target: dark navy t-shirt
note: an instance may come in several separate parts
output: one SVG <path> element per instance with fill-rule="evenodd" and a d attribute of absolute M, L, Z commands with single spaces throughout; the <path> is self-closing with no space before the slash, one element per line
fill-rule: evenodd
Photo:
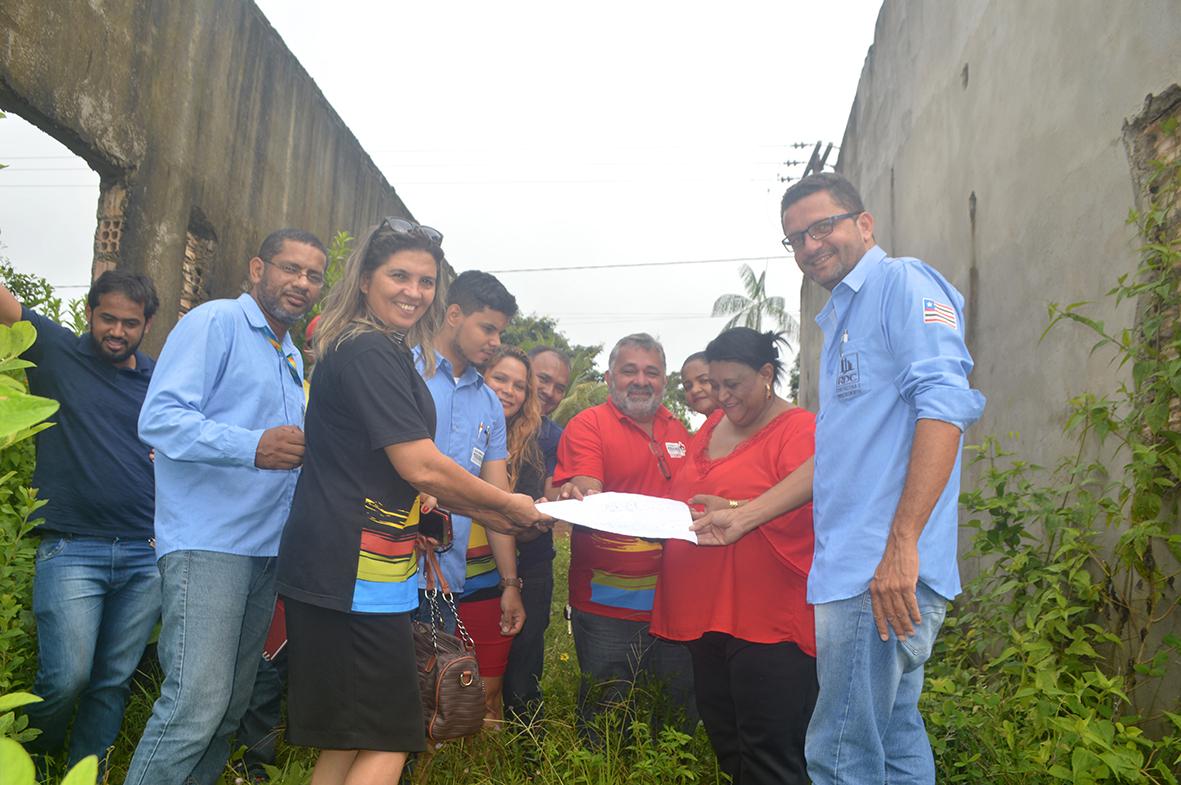
<path fill-rule="evenodd" d="M 21 356 L 38 366 L 26 370 L 31 393 L 59 401 L 60 409 L 49 419 L 56 424 L 36 435 L 37 460 L 32 483 L 47 504 L 36 514 L 44 519 L 41 529 L 65 533 L 147 540 L 153 536 L 154 478 L 149 447 L 138 439 L 137 422 L 155 363 L 149 356 L 137 350 L 135 369 L 118 368 L 96 353 L 91 334 L 80 335 L 23 306 L 21 319 L 31 322 L 37 330 L 37 341 Z"/>
<path fill-rule="evenodd" d="M 518 543 L 518 568 L 523 578 L 534 570 L 549 571 L 549 563 L 554 557 L 552 532 L 548 531 L 531 541 Z M 545 480 L 552 476 L 556 466 L 558 445 L 563 429 L 547 417 L 543 417 L 537 439 L 545 464 L 544 475 L 540 478 L 543 491 Z M 531 494 L 518 483 L 517 491 Z"/>

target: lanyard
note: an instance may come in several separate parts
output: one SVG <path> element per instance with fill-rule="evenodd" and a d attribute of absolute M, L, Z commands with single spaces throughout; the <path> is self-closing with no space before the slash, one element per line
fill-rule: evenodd
<path fill-rule="evenodd" d="M 267 329 L 267 339 L 281 359 L 286 365 L 295 383 L 302 389 L 303 385 L 303 380 L 295 361 L 294 355 L 284 353 L 281 343 L 275 337 L 269 326 Z"/>

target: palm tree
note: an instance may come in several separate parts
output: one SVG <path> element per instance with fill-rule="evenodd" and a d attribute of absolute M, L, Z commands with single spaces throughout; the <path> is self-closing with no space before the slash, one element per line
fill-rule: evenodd
<path fill-rule="evenodd" d="M 762 331 L 764 315 L 772 322 L 777 330 L 783 333 L 789 344 L 798 337 L 799 329 L 798 321 L 786 311 L 784 298 L 780 296 L 768 297 L 765 287 L 766 269 L 757 277 L 749 265 L 744 263 L 738 268 L 746 294 L 724 294 L 718 297 L 713 305 L 711 316 L 732 316 L 722 329 L 729 329 L 736 326 L 743 326 Z"/>

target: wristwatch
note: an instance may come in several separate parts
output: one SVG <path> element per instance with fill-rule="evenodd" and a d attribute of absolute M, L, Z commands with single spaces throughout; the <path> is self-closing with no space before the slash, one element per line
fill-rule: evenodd
<path fill-rule="evenodd" d="M 499 582 L 499 588 L 503 589 L 511 587 L 522 589 L 524 583 L 523 579 L 519 577 L 513 578 L 504 578 L 502 577 Z"/>

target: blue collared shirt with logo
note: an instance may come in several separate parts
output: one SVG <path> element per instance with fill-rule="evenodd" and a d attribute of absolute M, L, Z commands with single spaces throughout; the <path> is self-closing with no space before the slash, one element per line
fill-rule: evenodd
<path fill-rule="evenodd" d="M 156 505 L 155 524 L 158 557 L 176 550 L 203 550 L 246 556 L 268 557 L 277 555 L 280 536 L 291 506 L 299 470 L 259 469 L 253 463 L 263 431 L 280 425 L 303 426 L 304 400 L 302 357 L 286 333 L 281 342 L 282 356 L 271 343 L 275 337 L 255 299 L 248 292 L 233 300 L 214 300 L 188 312 L 171 331 L 160 355 L 139 419 L 139 437 L 155 448 Z"/>
<path fill-rule="evenodd" d="M 494 392 L 486 385 L 480 373 L 470 364 L 457 380 L 449 361 L 436 351 L 436 372 L 425 380 L 436 405 L 435 444 L 439 450 L 473 475 L 479 476 L 484 461 L 505 460 L 507 456 L 505 419 L 502 406 Z M 457 514 L 452 516 L 454 543 L 451 549 L 440 555 L 440 566 L 455 595 L 463 591 L 466 574 L 466 553 L 471 527 L 471 518 Z M 414 350 L 416 366 L 422 374 L 424 367 L 420 348 Z M 420 587 L 425 588 L 425 577 L 420 564 Z"/>
<path fill-rule="evenodd" d="M 907 474 L 916 422 L 925 418 L 952 423 L 962 431 L 980 417 L 986 399 L 970 387 L 968 379 L 973 363 L 963 339 L 963 297 L 938 271 L 915 258 L 890 258 L 875 245 L 835 288 L 816 320 L 824 335 L 819 374 L 820 410 L 817 421 L 814 487 L 815 554 L 808 582 L 808 602 L 815 604 L 849 598 L 865 592 L 882 555 Z M 919 579 L 940 595 L 951 600 L 961 590 L 956 556 L 960 467 L 959 459 L 919 539 Z"/>

